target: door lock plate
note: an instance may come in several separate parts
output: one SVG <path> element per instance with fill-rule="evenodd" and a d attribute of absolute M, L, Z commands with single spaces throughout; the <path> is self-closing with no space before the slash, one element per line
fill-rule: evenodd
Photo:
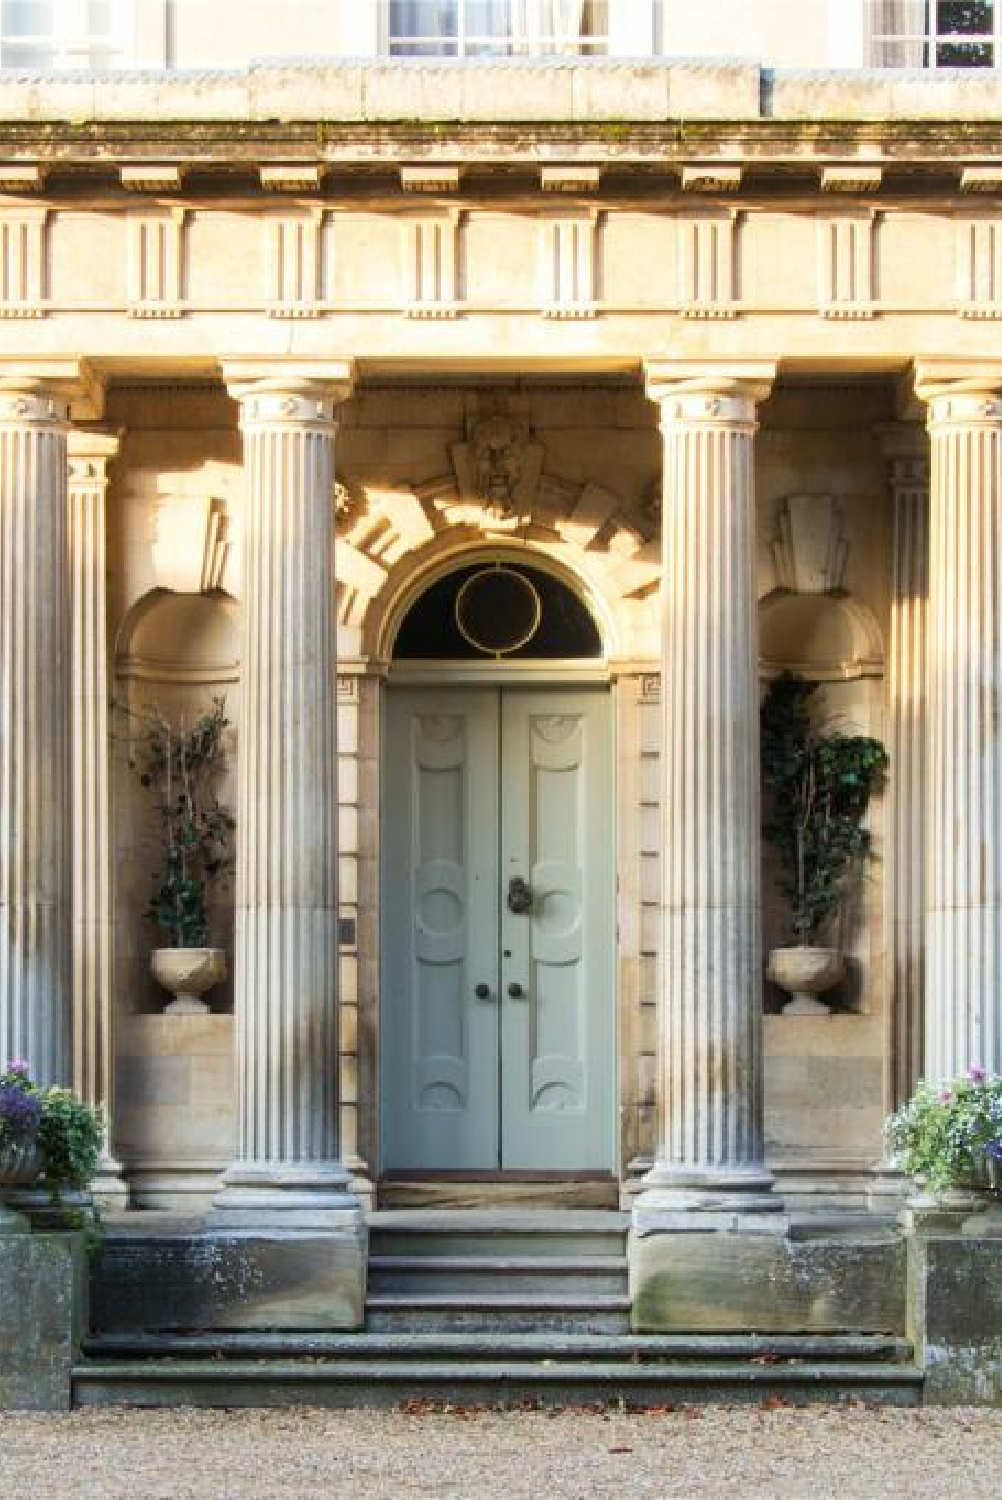
<path fill-rule="evenodd" d="M 508 886 L 507 903 L 510 911 L 514 914 L 526 914 L 531 910 L 533 902 L 533 894 L 530 887 L 523 878 L 516 876 L 511 879 Z"/>

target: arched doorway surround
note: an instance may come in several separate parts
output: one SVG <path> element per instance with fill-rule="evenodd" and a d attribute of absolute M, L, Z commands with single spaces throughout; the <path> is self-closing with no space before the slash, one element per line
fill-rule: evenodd
<path fill-rule="evenodd" d="M 383 711 L 380 1037 L 381 1165 L 392 1176 L 615 1177 L 617 1164 L 614 758 L 613 725 L 604 634 L 572 580 L 549 558 L 526 549 L 479 546 L 439 562 L 398 600 Z"/>
<path fill-rule="evenodd" d="M 428 664 L 392 665 L 393 646 L 401 621 L 417 597 L 450 569 L 503 557 L 553 571 L 582 601 L 602 637 L 599 660 L 527 665 L 518 670 L 543 688 L 589 682 L 603 692 L 614 729 L 616 772 L 607 800 L 614 845 L 620 922 L 607 999 L 616 1024 L 611 1055 L 618 1058 L 610 1115 L 619 1119 L 611 1155 L 623 1170 L 648 1149 L 653 1119 L 642 1040 L 653 965 L 647 924 L 640 918 L 642 870 L 654 857 L 643 852 L 639 790 L 646 719 L 657 683 L 659 562 L 655 540 L 641 535 L 617 512 L 617 499 L 592 485 L 561 485 L 564 514 L 511 531 L 483 509 L 458 500 L 454 480 L 445 478 L 410 489 L 367 486 L 341 498 L 337 558 L 342 760 L 358 759 L 346 776 L 350 806 L 342 808 L 349 839 L 342 844 L 342 906 L 352 940 L 342 952 L 346 973 L 341 1005 L 352 1012 L 341 1032 L 348 1040 L 342 1064 L 342 1134 L 362 1192 L 368 1192 L 386 1155 L 381 1145 L 382 952 L 378 939 L 381 875 L 387 823 L 385 802 L 376 794 L 383 759 L 384 703 L 407 672 L 429 684 Z M 563 1189 L 546 1183 L 543 1200 L 598 1206 L 619 1201 L 619 1183 L 576 1183 L 568 1173 Z M 436 1196 L 384 1185 L 381 1201 L 434 1203 Z M 471 681 L 476 670 L 468 663 L 454 671 Z M 380 803 L 378 817 L 366 812 L 366 799 Z M 521 1202 L 526 1191 L 521 1184 L 513 1191 Z"/>

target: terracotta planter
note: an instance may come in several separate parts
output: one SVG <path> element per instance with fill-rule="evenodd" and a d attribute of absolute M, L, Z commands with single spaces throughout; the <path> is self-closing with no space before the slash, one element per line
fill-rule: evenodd
<path fill-rule="evenodd" d="M 151 959 L 151 970 L 158 983 L 173 994 L 175 998 L 165 1006 L 165 1014 L 192 1015 L 209 1014 L 210 1008 L 201 996 L 227 977 L 226 958 L 222 948 L 164 948 L 152 950 Z"/>
<path fill-rule="evenodd" d="M 844 959 L 838 949 L 803 946 L 775 948 L 769 954 L 767 972 L 768 979 L 792 995 L 783 1010 L 783 1015 L 830 1015 L 830 1007 L 816 997 L 836 986 L 843 978 L 845 971 Z"/>

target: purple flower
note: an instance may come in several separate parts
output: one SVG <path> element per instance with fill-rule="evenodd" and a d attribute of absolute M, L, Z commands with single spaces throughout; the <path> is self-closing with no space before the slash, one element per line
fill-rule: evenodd
<path fill-rule="evenodd" d="M 13 1133 L 20 1136 L 32 1135 L 38 1127 L 42 1111 L 42 1104 L 38 1096 L 12 1084 L 0 1084 L 0 1123 Z"/>
<path fill-rule="evenodd" d="M 986 1150 L 988 1155 L 995 1161 L 1002 1161 L 1002 1140 L 997 1139 L 988 1143 Z"/>
<path fill-rule="evenodd" d="M 971 1081 L 978 1083 L 985 1081 L 987 1077 L 987 1072 L 985 1068 L 979 1065 L 972 1065 L 968 1071 L 968 1076 Z"/>
<path fill-rule="evenodd" d="M 6 1067 L 5 1072 L 9 1074 L 18 1074 L 26 1077 L 29 1072 L 29 1065 L 27 1061 L 20 1059 L 9 1061 Z"/>
<path fill-rule="evenodd" d="M 953 1099 L 952 1089 L 944 1088 L 939 1091 L 938 1097 L 938 1101 L 943 1104 L 950 1104 Z"/>

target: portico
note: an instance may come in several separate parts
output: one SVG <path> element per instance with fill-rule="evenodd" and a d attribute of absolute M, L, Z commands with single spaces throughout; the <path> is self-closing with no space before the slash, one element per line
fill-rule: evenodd
<path fill-rule="evenodd" d="M 106 1106 L 112 1123 L 102 1197 L 204 1215 L 212 1232 L 304 1230 L 363 1246 L 365 1215 L 381 1204 L 626 1208 L 641 1242 L 728 1229 L 781 1239 L 790 1215 L 813 1203 L 863 1214 L 877 1186 L 883 1116 L 926 1070 L 999 1065 L 994 595 L 1002 367 L 993 353 L 995 225 L 958 171 L 942 189 L 952 126 L 906 149 L 890 125 L 858 127 L 880 159 L 867 175 L 833 163 L 837 119 L 804 141 L 783 88 L 736 123 L 731 146 L 667 144 L 652 123 L 547 122 L 545 174 L 511 123 L 352 126 L 322 151 L 299 125 L 277 143 L 262 80 L 245 129 L 220 93 L 211 130 L 183 123 L 184 165 L 147 139 L 142 176 L 109 123 L 101 159 L 67 121 L 60 173 L 2 179 L 0 575 L 4 578 L 0 681 L 9 726 L 0 763 L 0 828 L 10 850 L 0 1012 L 7 1049 Z M 890 745 L 893 784 L 871 812 L 877 860 L 840 933 L 848 974 L 829 1016 L 785 1017 L 762 966 L 788 915 L 760 846 L 758 708 L 761 683 L 787 668 L 820 682 L 825 715 Z M 221 694 L 233 725 L 223 797 L 237 822 L 236 880 L 212 914 L 232 975 L 204 1017 L 170 1017 L 148 970 L 149 811 L 129 764 L 131 710 L 193 716 Z M 684 65 L 648 64 L 642 76 L 688 91 L 709 119 L 713 81 Z M 491 571 L 507 580 L 509 605 L 465 619 L 459 593 Z M 602 75 L 624 120 L 640 66 L 612 65 Z M 495 644 L 482 632 L 510 608 L 523 623 Z M 515 89 L 547 81 L 527 65 Z"/>

